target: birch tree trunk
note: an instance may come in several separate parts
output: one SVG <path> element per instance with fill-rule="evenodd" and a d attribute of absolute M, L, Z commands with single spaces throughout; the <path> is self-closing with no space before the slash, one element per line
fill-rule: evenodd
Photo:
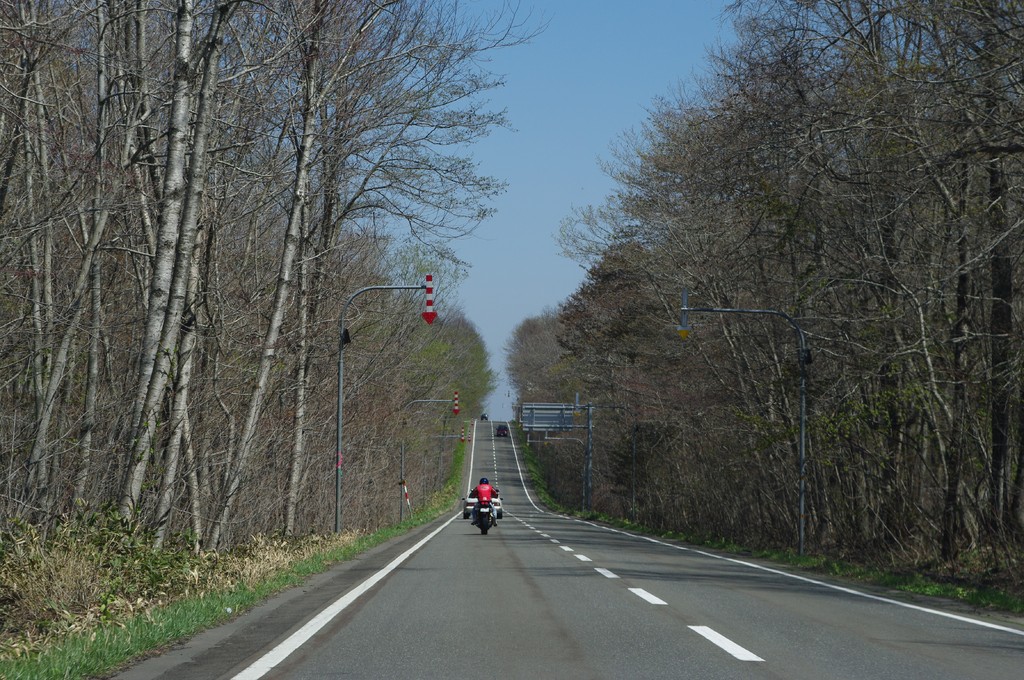
<path fill-rule="evenodd" d="M 183 416 L 183 435 L 185 450 L 185 460 L 190 512 L 191 528 L 193 535 L 192 551 L 197 554 L 201 549 L 201 543 L 204 530 L 202 508 L 202 487 L 199 480 L 198 470 L 199 466 L 194 445 L 192 427 L 188 411 L 186 410 Z"/>
<path fill-rule="evenodd" d="M 150 298 L 136 400 L 136 415 L 133 421 L 132 457 L 123 489 L 120 507 L 122 514 L 130 514 L 137 509 L 146 472 L 155 444 L 156 423 L 168 380 L 171 362 L 178 339 L 187 286 L 192 269 L 192 258 L 207 169 L 207 146 L 212 125 L 218 76 L 221 41 L 235 3 L 226 3 L 219 6 L 208 30 L 200 63 L 202 70 L 196 117 L 190 131 L 192 29 L 194 21 L 194 0 L 180 0 L 175 55 L 175 82 L 170 127 L 170 138 L 161 212 L 159 235 L 150 292 Z M 191 130 L 192 145 L 189 153 L 187 138 Z"/>
<path fill-rule="evenodd" d="M 90 322 L 86 376 L 85 410 L 78 445 L 79 457 L 74 487 L 74 502 L 83 504 L 87 504 L 86 489 L 89 478 L 92 459 L 93 436 L 96 425 L 96 403 L 99 386 L 100 341 L 102 320 L 101 275 L 99 264 L 94 261 L 91 266 L 89 291 L 90 295 Z"/>
<path fill-rule="evenodd" d="M 185 189 L 185 172 L 191 101 L 191 86 L 192 34 L 194 19 L 195 0 L 179 0 L 177 4 L 176 37 L 174 55 L 173 90 L 169 123 L 167 148 L 159 211 L 157 239 L 153 253 L 145 329 L 143 334 L 132 420 L 130 474 L 122 490 L 121 511 L 126 514 L 134 508 L 138 494 L 136 487 L 141 486 L 140 450 L 146 458 L 155 427 L 152 394 L 158 391 L 153 376 L 166 316 L 177 241 L 179 237 L 180 217 Z M 145 460 L 141 466 L 144 472 Z"/>
<path fill-rule="evenodd" d="M 293 442 L 286 499 L 285 518 L 285 534 L 294 535 L 296 511 L 307 463 L 305 449 L 306 401 L 308 351 L 309 291 L 309 267 L 308 258 L 300 257 L 297 311 L 298 311 L 298 342 L 295 373 L 295 413 L 293 423 Z M 303 245 L 308 242 L 304 233 L 302 240 Z"/>
<path fill-rule="evenodd" d="M 253 451 L 259 421 L 266 395 L 269 376 L 291 291 L 294 261 L 299 248 L 301 218 L 308 193 L 312 146 L 315 136 L 316 107 L 320 96 L 316 80 L 319 67 L 317 36 L 316 32 L 311 40 L 303 68 L 303 109 L 291 203 L 270 320 L 262 342 L 261 354 L 256 380 L 251 393 L 247 415 L 242 428 L 238 450 L 228 469 L 218 518 L 211 535 L 210 546 L 215 548 L 221 543 L 223 530 L 231 515 L 237 494 Z"/>
<path fill-rule="evenodd" d="M 204 248 L 203 237 L 207 230 L 203 229 L 197 238 L 191 262 L 186 298 L 187 318 L 183 320 L 179 349 L 177 353 L 180 367 L 175 378 L 174 398 L 169 423 L 170 436 L 164 455 L 164 468 L 156 513 L 156 538 L 155 543 L 158 547 L 164 544 L 170 522 L 177 483 L 181 449 L 189 445 L 186 439 L 190 391 L 197 341 L 197 318 L 196 314 L 199 274 L 199 259 Z"/>
<path fill-rule="evenodd" d="M 991 335 L 991 372 L 989 377 L 991 394 L 990 416 L 991 428 L 990 498 L 991 528 L 998 531 L 1006 527 L 1010 518 L 1010 466 L 1011 460 L 1010 441 L 1010 388 L 1012 371 L 1010 345 L 1013 329 L 1012 309 L 1013 295 L 1013 255 L 1007 236 L 1006 202 L 1008 198 L 1000 159 L 992 159 L 989 169 L 989 217 L 990 236 L 994 244 L 990 261 L 991 291 L 990 331 Z"/>

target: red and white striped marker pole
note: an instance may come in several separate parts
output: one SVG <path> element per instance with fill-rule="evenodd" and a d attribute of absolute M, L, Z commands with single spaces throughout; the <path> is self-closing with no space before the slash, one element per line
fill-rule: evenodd
<path fill-rule="evenodd" d="M 407 506 L 411 509 L 411 503 L 409 497 L 408 489 L 405 480 L 402 481 L 403 491 L 404 495 Z"/>
<path fill-rule="evenodd" d="M 421 315 L 428 325 L 432 324 L 437 316 L 433 309 L 434 290 L 433 285 L 433 278 L 431 274 L 426 274 L 426 280 L 425 291 L 426 295 L 425 310 Z"/>
<path fill-rule="evenodd" d="M 454 391 L 453 410 L 453 414 L 458 415 L 460 411 L 459 402 L 458 391 Z"/>

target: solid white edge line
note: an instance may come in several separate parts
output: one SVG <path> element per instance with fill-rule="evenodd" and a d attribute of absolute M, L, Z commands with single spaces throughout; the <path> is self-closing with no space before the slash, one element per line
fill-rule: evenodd
<path fill-rule="evenodd" d="M 1024 637 L 1024 630 L 972 618 L 875 595 L 840 586 L 733 558 L 723 556 L 688 547 L 670 544 L 657 539 L 603 526 L 588 521 L 576 519 L 581 523 L 597 528 L 639 539 L 674 549 L 728 562 L 837 591 L 856 596 L 925 613 Z"/>
<path fill-rule="evenodd" d="M 279 664 L 358 598 L 386 576 L 426 543 L 460 516 L 460 512 L 390 563 L 384 568 L 334 602 L 308 622 L 301 628 L 241 672 L 234 676 L 234 680 L 255 680 L 261 677 Z M 470 468 L 471 474 L 474 460 L 477 437 L 477 423 L 474 419 L 470 450 Z"/>
<path fill-rule="evenodd" d="M 891 599 L 805 577 L 768 567 L 691 548 L 671 544 L 653 538 L 611 528 L 574 518 L 565 518 L 572 519 L 597 528 L 643 540 L 671 548 L 737 564 L 754 569 L 860 597 L 982 627 L 1024 637 L 1024 630 L 1014 628 L 985 621 Z M 515 461 L 523 488 L 531 504 L 539 513 L 550 514 L 537 506 L 527 490 L 514 439 L 510 437 Z"/>
<path fill-rule="evenodd" d="M 763 659 L 730 640 L 707 626 L 687 626 L 691 629 L 739 660 L 763 662 Z"/>
<path fill-rule="evenodd" d="M 519 458 L 515 443 L 515 439 L 510 433 L 509 440 L 512 446 L 514 459 L 520 479 L 523 490 L 528 500 L 535 510 L 547 514 L 547 513 L 537 506 L 529 492 L 523 475 L 523 471 L 519 461 Z"/>
<path fill-rule="evenodd" d="M 448 526 L 457 518 L 461 518 L 461 511 L 396 558 L 385 567 L 357 586 L 323 610 L 298 630 L 261 657 L 254 663 L 233 677 L 233 680 L 257 680 L 274 668 L 292 653 L 304 644 L 345 609 L 376 584 L 384 578 L 419 549 Z"/>
<path fill-rule="evenodd" d="M 298 630 L 252 664 L 234 676 L 232 680 L 257 680 L 278 665 L 346 608 L 391 572 L 427 542 L 433 538 L 456 519 L 461 517 L 461 511 L 384 568 L 350 591 L 323 610 Z M 532 506 L 539 512 L 544 512 L 534 502 L 527 489 L 513 437 L 509 437 L 523 490 Z M 470 453 L 470 485 L 472 482 L 472 472 L 474 461 L 478 422 L 474 419 Z M 467 496 L 472 487 L 467 488 Z"/>
<path fill-rule="evenodd" d="M 659 605 L 667 605 L 667 602 L 664 601 L 641 588 L 629 588 L 628 590 L 634 594 L 652 604 Z"/>
<path fill-rule="evenodd" d="M 595 571 L 610 579 L 616 579 L 621 578 L 611 571 L 605 568 L 596 567 Z"/>

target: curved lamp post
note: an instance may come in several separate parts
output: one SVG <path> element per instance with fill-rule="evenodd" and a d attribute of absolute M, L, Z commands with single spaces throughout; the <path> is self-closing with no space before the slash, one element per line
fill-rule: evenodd
<path fill-rule="evenodd" d="M 404 410 L 415 404 L 422 403 L 456 403 L 455 399 L 415 399 L 408 402 L 403 408 Z M 400 464 L 400 477 L 404 485 L 405 477 L 405 444 L 404 439 L 401 443 Z M 399 506 L 400 510 L 399 517 L 399 521 L 404 520 L 404 493 L 400 495 Z"/>
<path fill-rule="evenodd" d="M 761 309 L 688 307 L 688 289 L 682 288 L 680 323 L 676 330 L 685 341 L 691 330 L 688 323 L 688 312 L 755 314 L 766 314 L 778 316 L 785 319 L 796 331 L 798 344 L 799 384 L 799 429 L 798 456 L 799 462 L 798 549 L 799 555 L 804 555 L 805 547 L 805 519 L 806 461 L 805 451 L 806 429 L 806 365 L 811 362 L 810 352 L 807 348 L 805 333 L 796 321 L 789 315 L 782 311 L 771 309 Z"/>
<path fill-rule="evenodd" d="M 345 318 L 349 306 L 355 298 L 364 293 L 375 290 L 425 290 L 429 288 L 425 283 L 418 285 L 386 285 L 365 287 L 358 290 L 350 296 L 343 306 L 339 322 L 339 336 L 336 427 L 336 469 L 335 498 L 336 506 L 334 532 L 338 533 L 341 529 L 341 493 L 343 450 L 343 367 L 344 347 L 346 343 Z"/>

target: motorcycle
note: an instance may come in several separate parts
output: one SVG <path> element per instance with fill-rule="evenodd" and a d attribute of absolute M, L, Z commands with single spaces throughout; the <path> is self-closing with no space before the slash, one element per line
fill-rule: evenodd
<path fill-rule="evenodd" d="M 462 497 L 462 506 L 463 510 L 462 519 L 470 519 L 471 515 L 476 503 L 476 499 L 471 497 L 470 498 Z M 492 503 L 493 511 L 496 520 L 501 520 L 503 516 L 503 507 L 501 497 L 492 497 Z"/>
<path fill-rule="evenodd" d="M 491 527 L 496 525 L 496 522 L 492 512 L 492 506 L 490 502 L 481 502 L 478 512 L 477 521 L 481 534 L 486 535 Z"/>

